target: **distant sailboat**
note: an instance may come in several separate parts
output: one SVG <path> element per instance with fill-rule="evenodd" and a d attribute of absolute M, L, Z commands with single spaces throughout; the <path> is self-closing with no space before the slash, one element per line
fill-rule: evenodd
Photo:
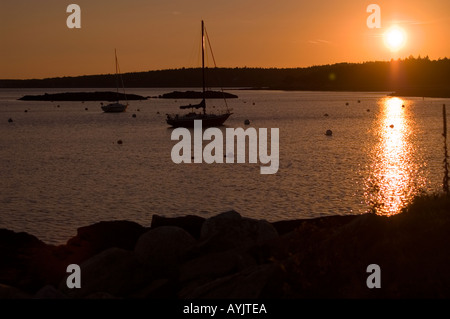
<path fill-rule="evenodd" d="M 201 23 L 202 39 L 202 95 L 203 97 L 201 102 L 197 104 L 180 106 L 180 109 L 191 109 L 191 112 L 183 115 L 178 115 L 166 114 L 167 116 L 166 122 L 170 125 L 174 127 L 194 127 L 194 120 L 202 120 L 202 126 L 204 127 L 221 126 L 232 114 L 228 108 L 225 112 L 216 114 L 210 113 L 206 113 L 206 102 L 205 93 L 206 89 L 205 72 L 205 29 L 204 22 L 202 19 Z M 193 110 L 202 108 L 202 111 L 198 113 Z"/>
<path fill-rule="evenodd" d="M 115 66 L 116 84 L 117 96 L 117 100 L 116 102 L 101 106 L 102 110 L 107 113 L 116 113 L 123 112 L 127 109 L 128 105 L 128 103 L 126 97 L 125 90 L 118 62 L 116 50 L 115 51 Z M 120 103 L 119 100 L 119 79 L 120 81 L 123 89 L 126 102 L 125 104 Z"/>

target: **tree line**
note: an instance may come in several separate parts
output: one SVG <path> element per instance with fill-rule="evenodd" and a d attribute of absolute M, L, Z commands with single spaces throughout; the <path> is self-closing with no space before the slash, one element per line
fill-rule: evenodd
<path fill-rule="evenodd" d="M 341 63 L 298 68 L 210 68 L 206 70 L 206 80 L 208 87 L 269 89 L 292 90 L 359 91 L 426 92 L 437 92 L 450 94 L 450 59 L 431 60 L 427 57 L 411 57 L 388 61 L 375 61 L 359 63 Z M 202 86 L 202 68 L 180 68 L 176 69 L 157 70 L 142 72 L 126 73 L 122 75 L 126 87 L 185 88 Z M 40 79 L 14 80 L 0 80 L 0 88 L 110 88 L 115 86 L 115 74 L 102 74 L 71 77 L 64 77 Z"/>

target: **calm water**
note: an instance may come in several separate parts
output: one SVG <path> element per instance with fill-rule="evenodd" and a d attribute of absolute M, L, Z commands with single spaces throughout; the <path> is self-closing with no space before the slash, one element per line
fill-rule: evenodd
<path fill-rule="evenodd" d="M 171 159 L 171 149 L 176 142 L 171 140 L 171 129 L 165 124 L 165 114 L 178 112 L 178 106 L 192 101 L 155 99 L 131 101 L 127 113 L 115 114 L 102 113 L 99 102 L 27 102 L 16 100 L 26 94 L 38 94 L 70 91 L 45 89 L 4 90 L 0 91 L 0 227 L 29 232 L 48 243 L 59 244 L 76 234 L 76 228 L 104 220 L 132 220 L 149 227 L 153 213 L 171 217 L 192 214 L 208 217 L 233 208 L 245 216 L 271 221 L 322 216 L 365 213 L 375 207 L 380 214 L 396 214 L 419 190 L 434 191 L 440 189 L 443 175 L 442 103 L 450 104 L 450 99 L 389 98 L 383 93 L 360 93 L 253 91 L 227 90 L 240 96 L 227 102 L 234 112 L 225 127 L 244 127 L 244 119 L 250 119 L 254 128 L 280 128 L 280 167 L 276 175 L 260 175 L 260 164 L 174 164 Z M 172 89 L 127 89 L 128 93 L 154 96 L 172 91 Z M 333 136 L 325 136 L 326 129 L 333 130 Z M 218 107 L 224 101 L 213 101 Z"/>

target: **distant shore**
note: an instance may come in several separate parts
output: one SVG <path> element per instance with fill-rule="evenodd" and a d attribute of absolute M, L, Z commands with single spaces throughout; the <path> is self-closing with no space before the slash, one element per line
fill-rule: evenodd
<path fill-rule="evenodd" d="M 405 89 L 401 89 L 394 92 L 390 94 L 390 96 L 407 97 L 417 97 L 440 98 L 450 98 L 450 87 L 447 87 L 443 88 L 423 88 Z"/>
<path fill-rule="evenodd" d="M 159 98 L 168 99 L 200 99 L 204 97 L 207 99 L 219 99 L 228 98 L 226 99 L 234 98 L 238 98 L 238 96 L 237 95 L 225 92 L 217 91 L 206 90 L 204 94 L 204 96 L 202 91 L 175 91 L 158 96 Z"/>
<path fill-rule="evenodd" d="M 410 57 L 405 59 L 386 61 L 371 61 L 360 63 L 349 63 L 345 62 L 328 65 L 321 65 L 297 68 L 249 68 L 245 67 L 227 68 L 207 68 L 208 86 L 212 88 L 244 88 L 299 91 L 393 92 L 397 95 L 427 97 L 438 97 L 445 98 L 449 97 L 450 77 L 450 59 L 431 60 L 427 57 Z M 197 88 L 202 87 L 202 68 L 180 68 L 176 69 L 156 70 L 121 74 L 126 88 Z M 100 74 L 68 77 L 17 80 L 0 79 L 0 88 L 110 88 L 115 81 L 113 74 Z"/>
<path fill-rule="evenodd" d="M 46 93 L 41 95 L 25 95 L 17 100 L 30 101 L 109 101 L 109 102 L 121 100 L 145 100 L 151 98 L 174 99 L 200 99 L 204 97 L 207 99 L 232 98 L 238 98 L 237 95 L 225 92 L 207 90 L 204 95 L 201 91 L 175 91 L 152 97 L 148 96 L 146 97 L 135 94 L 127 94 L 108 91 L 84 92 L 76 92 L 54 93 L 50 94 Z"/>
<path fill-rule="evenodd" d="M 110 102 L 120 100 L 145 100 L 150 98 L 171 99 L 198 99 L 202 98 L 202 91 L 175 91 L 155 96 L 142 96 L 135 94 L 125 94 L 106 91 L 101 92 L 72 92 L 37 95 L 26 95 L 18 99 L 25 101 L 108 101 Z M 388 96 L 407 97 L 450 98 L 450 88 L 416 88 L 414 89 L 405 89 L 397 90 L 391 93 L 387 93 Z M 238 96 L 227 92 L 213 91 L 206 91 L 205 97 L 208 99 L 217 99 L 222 98 L 231 99 L 238 98 Z M 295 91 L 299 92 L 306 91 L 315 91 L 320 92 L 324 90 L 304 90 L 293 88 L 289 88 L 279 87 L 275 88 L 265 87 L 254 87 L 250 88 L 239 88 L 236 90 L 262 90 Z M 331 90 L 334 92 L 355 92 L 344 90 Z"/>
<path fill-rule="evenodd" d="M 76 92 L 58 93 L 38 95 L 26 95 L 18 99 L 20 100 L 29 101 L 109 101 L 109 102 L 121 100 L 145 100 L 148 98 L 139 95 L 133 94 L 126 94 L 107 91 L 102 92 Z"/>

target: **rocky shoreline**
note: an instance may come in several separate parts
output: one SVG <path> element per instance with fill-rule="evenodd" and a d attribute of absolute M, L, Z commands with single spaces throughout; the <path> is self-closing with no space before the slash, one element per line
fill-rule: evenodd
<path fill-rule="evenodd" d="M 48 245 L 31 235 L 0 228 L 0 248 L 3 256 L 0 262 L 0 299 L 176 299 L 180 300 L 199 299 L 271 299 L 348 298 L 352 299 L 383 298 L 450 298 L 450 255 L 448 247 L 450 240 L 450 219 L 447 209 L 430 214 L 415 214 L 407 212 L 390 217 L 378 216 L 374 214 L 323 217 L 312 219 L 282 221 L 273 223 L 244 217 L 234 211 L 225 212 L 210 218 L 188 215 L 171 219 L 154 214 L 149 228 L 131 221 L 106 221 L 79 228 L 76 235 L 64 245 L 56 246 Z M 81 268 L 81 288 L 68 288 L 66 283 L 68 264 L 78 264 Z M 369 274 L 366 267 L 371 264 L 378 264 L 381 269 L 381 288 L 369 289 L 366 283 Z"/>

